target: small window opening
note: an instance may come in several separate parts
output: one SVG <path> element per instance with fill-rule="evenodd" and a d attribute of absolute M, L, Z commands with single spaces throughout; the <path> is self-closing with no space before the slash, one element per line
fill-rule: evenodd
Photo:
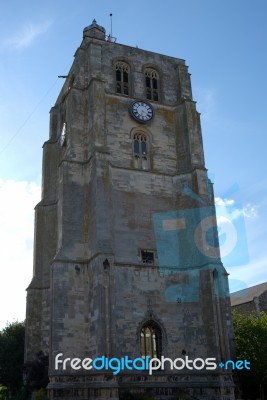
<path fill-rule="evenodd" d="M 145 250 L 141 250 L 141 262 L 144 264 L 153 265 L 154 263 L 154 255 L 153 251 Z"/>

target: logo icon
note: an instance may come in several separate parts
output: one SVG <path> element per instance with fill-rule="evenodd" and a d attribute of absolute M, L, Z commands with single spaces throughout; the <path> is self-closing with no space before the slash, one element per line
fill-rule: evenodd
<path fill-rule="evenodd" d="M 226 286 L 222 284 L 223 272 L 222 262 L 227 266 L 235 266 L 247 263 L 249 259 L 248 254 L 243 207 L 232 200 L 220 199 L 216 205 L 205 204 L 203 200 L 187 186 L 182 194 L 198 201 L 199 207 L 153 214 L 153 218 L 160 272 L 163 276 L 184 271 L 188 274 L 187 282 L 170 285 L 165 292 L 166 301 L 189 302 L 199 301 L 199 286 L 200 270 L 207 269 L 217 270 L 214 275 L 215 283 L 214 291 L 216 296 L 225 296 L 228 290 Z M 237 190 L 237 185 L 233 185 L 228 194 Z"/>

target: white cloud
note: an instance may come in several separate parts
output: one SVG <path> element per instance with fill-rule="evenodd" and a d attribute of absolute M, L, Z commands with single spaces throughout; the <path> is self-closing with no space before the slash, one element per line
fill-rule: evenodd
<path fill-rule="evenodd" d="M 217 209 L 217 212 L 222 210 L 222 209 L 225 211 L 224 214 L 227 213 L 232 221 L 233 220 L 234 220 L 240 217 L 240 216 L 244 216 L 245 218 L 254 219 L 258 217 L 258 210 L 257 212 L 258 207 L 249 203 L 248 203 L 241 208 L 239 204 L 235 206 L 235 200 L 231 199 L 216 197 L 215 200 L 215 205 Z M 218 213 L 218 223 L 220 222 L 220 218 Z"/>
<path fill-rule="evenodd" d="M 29 284 L 32 276 L 33 252 L 32 252 L 34 229 L 34 207 L 40 200 L 40 186 L 33 182 L 8 180 L 5 181 L 0 178 L 0 233 L 1 253 L 0 276 L 0 302 L 3 306 L 1 310 L 0 329 L 4 327 L 7 321 L 11 322 L 17 320 L 22 321 L 25 317 L 25 308 L 26 294 L 25 290 Z"/>
<path fill-rule="evenodd" d="M 42 23 L 36 24 L 30 23 L 24 27 L 21 31 L 16 32 L 16 34 L 4 40 L 4 46 L 6 47 L 10 47 L 13 49 L 22 49 L 28 47 L 34 42 L 37 37 L 41 35 L 46 33 L 51 25 L 51 21 L 47 21 Z"/>
<path fill-rule="evenodd" d="M 239 218 L 244 215 L 244 213 L 243 208 L 242 208 L 235 206 L 235 200 L 231 199 L 216 197 L 215 200 L 216 212 L 218 227 L 222 227 L 227 225 L 230 223 L 231 225 L 233 221 Z"/>
<path fill-rule="evenodd" d="M 258 215 L 258 207 L 256 206 L 254 206 L 249 203 L 244 207 L 244 216 L 247 218 L 256 218 Z"/>
<path fill-rule="evenodd" d="M 232 205 L 234 204 L 234 200 L 232 199 L 224 199 L 219 197 L 215 197 L 215 205 L 222 206 L 227 206 Z"/>

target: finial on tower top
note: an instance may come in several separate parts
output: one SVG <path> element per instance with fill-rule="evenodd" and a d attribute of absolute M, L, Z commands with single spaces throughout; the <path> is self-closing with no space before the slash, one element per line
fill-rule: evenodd
<path fill-rule="evenodd" d="M 96 19 L 93 19 L 92 24 L 87 27 L 83 30 L 83 37 L 88 37 L 100 39 L 105 40 L 105 28 L 97 24 L 97 23 Z"/>

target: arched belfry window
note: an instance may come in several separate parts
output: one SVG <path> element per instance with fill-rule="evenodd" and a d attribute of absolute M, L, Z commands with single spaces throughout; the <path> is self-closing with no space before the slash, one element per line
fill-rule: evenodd
<path fill-rule="evenodd" d="M 138 132 L 134 134 L 133 140 L 133 144 L 134 162 L 135 168 L 139 168 L 145 170 L 149 169 L 150 165 L 149 158 L 149 146 L 148 139 L 147 135 L 142 132 Z"/>
<path fill-rule="evenodd" d="M 159 100 L 159 76 L 157 71 L 151 68 L 146 68 L 145 71 L 145 76 L 146 94 L 146 98 L 150 100 L 157 101 Z"/>
<path fill-rule="evenodd" d="M 115 66 L 116 78 L 116 92 L 122 94 L 129 96 L 129 67 L 127 63 L 119 61 L 120 62 L 117 62 Z"/>
<path fill-rule="evenodd" d="M 162 351 L 162 333 L 160 328 L 156 322 L 152 321 L 147 321 L 149 322 L 145 323 L 141 329 L 140 336 L 141 353 L 141 357 L 146 358 L 144 357 L 148 356 L 152 358 L 157 357 L 158 359 L 161 355 Z"/>

